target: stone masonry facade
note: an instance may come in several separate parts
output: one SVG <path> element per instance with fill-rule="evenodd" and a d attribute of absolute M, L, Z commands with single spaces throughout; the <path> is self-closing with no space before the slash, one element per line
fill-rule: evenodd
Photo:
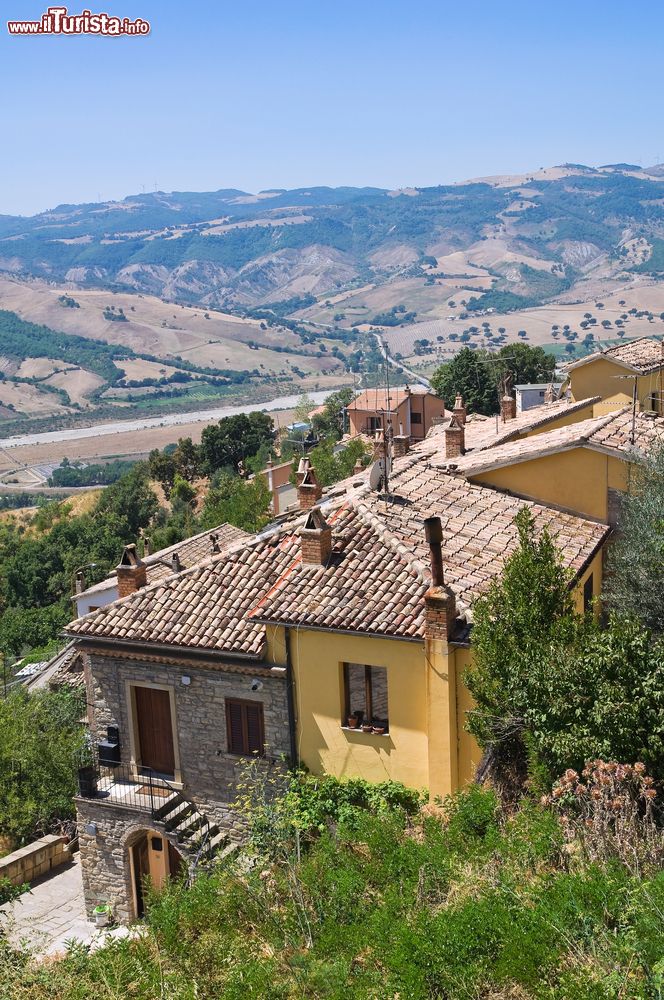
<path fill-rule="evenodd" d="M 86 666 L 91 731 L 93 743 L 105 738 L 107 726 L 118 726 L 122 766 L 131 764 L 131 730 L 129 685 L 155 685 L 168 687 L 174 694 L 174 724 L 183 794 L 235 843 L 243 837 L 242 818 L 231 808 L 235 786 L 246 758 L 228 753 L 225 702 L 229 697 L 263 704 L 267 765 L 289 755 L 290 741 L 285 669 L 270 666 L 231 668 L 225 672 L 222 666 L 200 666 L 187 663 L 160 663 L 90 652 Z M 149 813 L 108 803 L 102 798 L 77 798 L 77 804 L 82 870 L 86 903 L 89 913 L 98 903 L 112 902 L 116 918 L 123 922 L 133 919 L 129 851 L 132 839 L 155 826 Z M 85 831 L 93 823 L 96 833 Z M 183 684 L 181 677 L 189 677 L 189 684 Z"/>

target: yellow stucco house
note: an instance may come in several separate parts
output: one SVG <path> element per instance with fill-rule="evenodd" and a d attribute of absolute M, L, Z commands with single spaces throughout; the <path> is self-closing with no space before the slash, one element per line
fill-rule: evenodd
<path fill-rule="evenodd" d="M 571 393 L 574 401 L 596 396 L 601 397 L 594 407 L 594 415 L 601 415 L 629 404 L 635 399 L 640 410 L 664 413 L 664 349 L 661 341 L 653 338 L 639 338 L 589 355 L 564 367 L 570 381 Z"/>
<path fill-rule="evenodd" d="M 622 496 L 628 491 L 635 457 L 644 454 L 655 444 L 664 442 L 664 419 L 651 413 L 633 412 L 629 406 L 603 416 L 583 420 L 521 439 L 516 439 L 482 449 L 469 449 L 462 455 L 446 459 L 444 446 L 437 448 L 433 460 L 448 470 L 471 481 L 496 488 L 515 496 L 538 501 L 616 526 L 619 520 Z M 442 432 L 436 436 L 442 445 Z"/>

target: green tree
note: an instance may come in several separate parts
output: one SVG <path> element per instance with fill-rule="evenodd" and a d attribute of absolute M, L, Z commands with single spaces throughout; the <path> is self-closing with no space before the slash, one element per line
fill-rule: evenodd
<path fill-rule="evenodd" d="M 205 500 L 201 518 L 201 529 L 213 528 L 223 523 L 230 523 L 247 531 L 254 532 L 259 530 L 270 520 L 268 515 L 271 499 L 271 494 L 263 477 L 257 476 L 248 482 L 233 474 L 222 472 L 216 476 Z"/>
<path fill-rule="evenodd" d="M 274 435 L 273 421 L 266 413 L 253 412 L 249 414 L 240 414 L 221 419 L 218 423 L 205 427 L 202 434 L 200 450 L 204 470 L 210 475 L 222 469 L 236 471 L 239 463 L 256 454 L 264 442 L 272 442 Z"/>
<path fill-rule="evenodd" d="M 160 483 L 167 499 L 170 498 L 178 468 L 174 456 L 158 449 L 155 449 L 150 452 L 148 459 L 149 475 L 155 480 Z"/>
<path fill-rule="evenodd" d="M 484 352 L 464 347 L 449 363 L 439 366 L 432 374 L 430 380 L 435 393 L 444 400 L 448 408 L 453 407 L 455 396 L 460 393 L 463 397 L 468 411 L 488 415 L 498 412 L 497 381 L 492 372 L 492 366 L 485 364 Z"/>
<path fill-rule="evenodd" d="M 337 440 L 341 438 L 344 432 L 344 412 L 353 399 L 355 394 L 351 388 L 343 388 L 327 397 L 324 404 L 324 412 L 313 417 L 313 427 L 316 432 L 325 437 L 331 437 Z"/>
<path fill-rule="evenodd" d="M 84 709 L 83 697 L 68 691 L 51 692 L 46 691 L 30 695 L 20 688 L 0 702 L 0 832 L 20 844 L 52 830 L 60 820 L 74 817 L 73 797 L 76 787 L 76 776 L 86 735 L 79 719 Z"/>
<path fill-rule="evenodd" d="M 609 606 L 616 610 L 633 616 L 654 632 L 662 632 L 664 620 L 664 445 L 656 445 L 644 456 L 631 454 L 629 490 L 622 498 L 620 517 L 620 529 L 610 549 L 605 594 Z"/>

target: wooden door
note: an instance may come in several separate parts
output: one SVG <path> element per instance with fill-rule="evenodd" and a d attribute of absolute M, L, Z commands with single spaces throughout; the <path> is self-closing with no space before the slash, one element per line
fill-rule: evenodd
<path fill-rule="evenodd" d="M 136 725 L 140 766 L 151 769 L 159 774 L 173 777 L 175 768 L 175 760 L 171 709 L 169 691 L 142 687 L 134 687 L 136 714 Z"/>

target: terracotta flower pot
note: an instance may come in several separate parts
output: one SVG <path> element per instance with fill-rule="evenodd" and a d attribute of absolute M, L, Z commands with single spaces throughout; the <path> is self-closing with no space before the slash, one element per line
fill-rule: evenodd
<path fill-rule="evenodd" d="M 386 728 L 381 726 L 373 726 L 372 729 L 372 733 L 374 734 L 381 735 L 385 733 L 386 732 Z"/>
<path fill-rule="evenodd" d="M 370 724 L 363 724 L 361 728 L 364 733 L 371 733 L 373 730 L 373 726 Z"/>
<path fill-rule="evenodd" d="M 359 721 L 356 716 L 349 716 L 347 720 L 347 727 L 353 729 L 357 729 Z"/>

